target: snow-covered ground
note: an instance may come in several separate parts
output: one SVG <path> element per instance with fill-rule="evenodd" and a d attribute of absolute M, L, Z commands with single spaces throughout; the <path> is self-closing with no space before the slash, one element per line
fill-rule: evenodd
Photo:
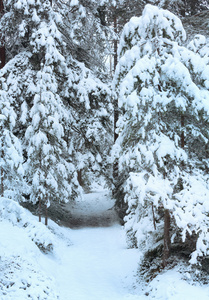
<path fill-rule="evenodd" d="M 86 227 L 73 229 L 59 226 L 50 220 L 48 228 L 38 222 L 35 217 L 15 203 L 1 198 L 0 210 L 0 299 L 5 300 L 43 299 L 52 300 L 58 299 L 63 300 L 146 300 L 152 299 L 171 300 L 195 300 L 199 298 L 203 300 L 209 300 L 209 286 L 198 284 L 193 285 L 182 278 L 189 278 L 189 274 L 181 274 L 178 268 L 163 272 L 147 285 L 137 282 L 137 270 L 140 259 L 140 251 L 136 249 L 127 249 L 123 228 L 116 222 L 112 222 L 114 213 L 111 209 L 114 203 L 105 191 L 85 195 L 83 200 L 74 205 L 74 213 L 79 214 L 79 205 L 81 216 L 87 216 L 100 215 L 111 214 L 109 226 L 104 227 L 104 223 L 93 228 L 92 222 L 88 228 L 88 218 L 85 219 Z M 52 250 L 46 253 L 40 251 L 36 244 L 42 245 L 42 248 Z"/>

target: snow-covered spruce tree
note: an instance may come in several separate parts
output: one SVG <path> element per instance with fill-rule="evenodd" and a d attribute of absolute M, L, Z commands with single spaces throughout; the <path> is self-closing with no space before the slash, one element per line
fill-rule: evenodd
<path fill-rule="evenodd" d="M 18 138 L 14 135 L 13 131 L 15 124 L 16 119 L 16 115 L 14 111 L 11 106 L 10 102 L 11 98 L 7 95 L 7 87 L 5 83 L 5 79 L 2 77 L 0 80 L 0 174 L 1 178 L 0 189 L 0 193 L 1 197 L 6 197 L 18 201 L 22 200 L 23 186 L 25 189 L 23 178 L 24 173 L 23 168 L 23 162 L 22 149 L 21 144 Z M 1 70 L 0 75 L 1 77 Z"/>
<path fill-rule="evenodd" d="M 76 197 L 79 192 L 79 185 L 77 181 L 77 175 L 75 167 L 72 162 L 72 158 L 68 152 L 64 134 L 64 126 L 69 120 L 61 99 L 59 95 L 59 91 L 62 87 L 60 83 L 63 78 L 67 79 L 68 75 L 68 69 L 64 58 L 59 51 L 62 44 L 61 34 L 58 30 L 54 18 L 58 16 L 52 12 L 49 0 L 47 5 L 42 13 L 42 6 L 37 13 L 37 17 L 40 13 L 40 20 L 38 30 L 32 32 L 31 44 L 33 47 L 33 54 L 40 57 L 36 59 L 41 61 L 41 70 L 37 72 L 36 83 L 36 90 L 32 109 L 30 115 L 32 123 L 26 132 L 26 137 L 29 147 L 28 173 L 32 180 L 32 192 L 31 197 L 34 202 L 38 194 L 39 202 L 44 202 L 47 208 L 52 200 L 62 201 L 66 202 Z M 45 1 L 42 5 L 46 5 Z M 39 179 L 37 183 L 37 175 Z"/>
<path fill-rule="evenodd" d="M 57 25 L 61 20 L 60 15 L 52 11 L 51 1 L 18 1 L 8 1 L 5 7 L 6 11 L 2 19 L 1 26 L 5 26 L 6 39 L 17 37 L 16 47 L 8 45 L 12 57 L 7 63 L 4 69 L 4 74 L 8 87 L 8 92 L 13 98 L 13 104 L 17 110 L 20 132 L 23 138 L 25 134 L 25 155 L 27 159 L 26 167 L 27 165 L 26 173 L 28 181 L 32 184 L 30 197 L 33 202 L 42 201 L 47 207 L 51 200 L 56 201 L 68 201 L 76 196 L 79 192 L 79 186 L 76 178 L 77 176 L 74 164 L 71 156 L 68 152 L 64 127 L 65 123 L 69 122 L 68 115 L 63 104 L 63 100 L 60 96 L 63 86 L 69 75 L 68 67 L 63 56 L 64 48 L 62 36 L 58 29 Z M 39 187 L 37 174 L 40 174 L 39 183 Z M 15 21 L 15 29 L 13 26 Z"/>
<path fill-rule="evenodd" d="M 68 21 L 69 32 L 67 38 L 65 35 L 66 31 L 63 31 L 64 26 L 58 11 L 64 11 L 54 3 L 53 8 L 57 9 L 56 13 L 53 11 L 49 1 L 40 1 L 36 2 L 32 1 L 25 2 L 17 1 L 8 1 L 6 8 L 6 12 L 2 22 L 6 27 L 12 27 L 13 17 L 16 24 L 13 31 L 6 30 L 9 40 L 9 33 L 12 40 L 14 35 L 18 39 L 16 48 L 8 46 L 12 59 L 8 61 L 4 73 L 9 88 L 8 89 L 14 100 L 13 104 L 17 112 L 20 126 L 18 126 L 19 133 L 23 137 L 25 133 L 26 127 L 33 124 L 31 109 L 34 111 L 35 98 L 40 94 L 40 87 L 38 81 L 40 71 L 45 70 L 48 75 L 51 74 L 51 91 L 58 103 L 64 104 L 64 108 L 59 110 L 62 115 L 59 119 L 60 125 L 64 127 L 62 139 L 64 144 L 67 143 L 68 153 L 64 151 L 66 155 L 66 160 L 70 163 L 72 168 L 69 168 L 69 176 L 75 178 L 69 182 L 72 190 L 72 199 L 76 196 L 78 191 L 75 176 L 75 164 L 77 172 L 82 168 L 96 170 L 103 173 L 107 173 L 104 160 L 107 156 L 111 142 L 110 134 L 111 128 L 109 115 L 111 110 L 110 99 L 110 90 L 107 85 L 97 78 L 90 70 L 85 67 L 83 63 L 77 61 L 76 51 L 74 51 L 74 46 L 78 47 L 79 39 L 73 33 L 77 21 L 79 25 L 82 12 L 82 7 L 77 4 L 70 6 L 70 13 L 72 17 L 72 9 L 78 13 L 78 17 L 74 17 Z M 29 136 L 27 133 L 26 157 L 28 152 L 28 145 L 33 142 L 28 140 Z M 99 70 L 96 64 L 91 68 L 94 70 Z M 75 34 L 81 34 L 82 26 Z M 86 62 L 85 58 L 80 57 L 80 61 Z M 28 175 L 29 180 L 32 180 L 31 175 Z M 69 38 L 72 30 L 73 37 Z M 58 198 L 62 200 L 68 200 L 66 199 Z"/>
<path fill-rule="evenodd" d="M 50 201 L 68 202 L 78 188 L 78 185 L 74 165 L 68 161 L 67 145 L 63 138 L 64 132 L 62 121 L 64 114 L 63 109 L 64 111 L 63 105 L 59 97 L 56 93 L 56 81 L 53 74 L 53 68 L 50 66 L 44 66 L 42 70 L 37 73 L 37 91 L 34 99 L 34 103 L 32 108 L 30 114 L 32 120 L 31 124 L 26 131 L 26 138 L 28 142 L 28 149 L 27 174 L 32 183 L 30 198 L 35 204 L 39 199 L 39 208 L 42 202 L 47 208 L 50 204 Z"/>
<path fill-rule="evenodd" d="M 168 261 L 170 240 L 169 232 L 173 232 L 172 242 L 180 232 L 184 242 L 189 234 L 195 234 L 197 239 L 196 248 L 191 261 L 196 262 L 197 257 L 208 253 L 209 246 L 208 231 L 209 218 L 207 212 L 209 189 L 208 185 L 207 162 L 202 163 L 198 148 L 194 142 L 195 140 L 205 146 L 208 141 L 208 130 L 202 130 L 202 122 L 208 129 L 208 103 L 209 97 L 208 86 L 209 72 L 204 59 L 181 45 L 181 41 L 185 39 L 185 32 L 179 19 L 172 13 L 147 4 L 140 18 L 133 17 L 124 28 L 120 42 L 119 51 L 119 60 L 114 80 L 119 99 L 121 114 L 118 123 L 118 129 L 119 136 L 114 147 L 114 157 L 119 160 L 119 179 L 122 183 L 128 208 L 125 220 L 125 227 L 130 244 L 144 249 L 145 253 L 155 249 L 162 249 L 164 236 L 164 266 Z M 207 149 L 203 146 L 202 153 L 206 159 Z"/>

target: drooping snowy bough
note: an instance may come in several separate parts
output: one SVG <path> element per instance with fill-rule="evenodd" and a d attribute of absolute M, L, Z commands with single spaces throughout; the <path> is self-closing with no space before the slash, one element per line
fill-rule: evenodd
<path fill-rule="evenodd" d="M 206 58 L 182 46 L 182 42 L 187 38 L 181 22 L 177 17 L 168 11 L 147 4 L 141 17 L 133 17 L 125 26 L 121 38 L 119 48 L 119 59 L 114 80 L 115 86 L 118 96 L 121 113 L 117 126 L 119 136 L 113 151 L 114 158 L 119 161 L 119 176 L 125 178 L 123 182 L 125 197 L 128 206 L 127 215 L 125 219 L 125 227 L 130 245 L 142 248 L 146 252 L 163 246 L 163 235 L 172 233 L 171 241 L 175 241 L 175 237 L 181 233 L 183 242 L 190 235 L 194 234 L 196 241 L 196 250 L 192 253 L 191 262 L 196 263 L 198 257 L 209 254 L 209 237 L 208 233 L 209 223 L 208 208 L 209 204 L 208 167 L 208 129 L 209 101 L 209 66 Z M 164 240 L 164 255 L 168 246 L 166 260 L 168 259 L 170 239 L 167 235 L 167 241 Z M 163 224 L 167 215 L 167 224 Z"/>

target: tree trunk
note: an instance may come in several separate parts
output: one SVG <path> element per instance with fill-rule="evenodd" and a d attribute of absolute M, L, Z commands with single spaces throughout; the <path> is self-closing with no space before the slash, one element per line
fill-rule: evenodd
<path fill-rule="evenodd" d="M 181 113 L 181 130 L 182 128 L 181 135 L 181 148 L 184 149 L 185 143 L 184 130 L 185 122 L 185 118 L 183 113 Z"/>
<path fill-rule="evenodd" d="M 152 202 L 152 210 L 153 218 L 153 222 L 154 230 L 156 230 L 156 222 L 154 210 L 154 206 Z"/>
<path fill-rule="evenodd" d="M 165 267 L 167 266 L 167 262 L 170 254 L 170 232 L 169 234 L 170 228 L 170 214 L 168 209 L 165 209 L 164 216 L 164 243 L 163 260 L 163 267 Z"/>
<path fill-rule="evenodd" d="M 116 124 L 118 120 L 118 101 L 119 100 L 115 99 L 114 104 L 114 143 L 118 137 L 118 134 L 116 132 Z M 117 52 L 118 46 L 118 42 L 116 38 L 114 41 L 114 72 L 115 72 L 118 60 Z M 114 31 L 117 36 L 117 19 L 115 15 L 114 22 Z"/>
<path fill-rule="evenodd" d="M 78 170 L 77 173 L 77 178 L 80 186 L 82 186 L 82 170 Z"/>
<path fill-rule="evenodd" d="M 4 195 L 4 174 L 2 166 L 1 168 L 1 197 L 5 196 Z"/>
<path fill-rule="evenodd" d="M 165 209 L 164 212 L 164 241 L 163 258 L 163 267 L 166 267 L 167 265 L 168 260 L 170 253 L 170 243 L 171 245 L 170 236 L 170 213 L 168 209 Z M 166 172 L 164 172 L 164 180 L 166 177 Z"/>
<path fill-rule="evenodd" d="M 45 206 L 45 224 L 47 227 L 48 223 L 48 212 L 47 203 Z"/>
<path fill-rule="evenodd" d="M 41 222 L 41 197 L 39 195 L 39 222 Z"/>
<path fill-rule="evenodd" d="M 114 70 L 115 72 L 118 60 L 117 54 L 118 46 L 118 42 L 116 38 L 114 41 Z M 115 15 L 114 20 L 114 30 L 116 37 L 117 35 L 117 18 Z"/>
<path fill-rule="evenodd" d="M 5 42 L 3 38 L 1 36 L 0 38 L 0 46 L 1 44 L 0 49 L 0 69 L 4 67 L 5 65 L 6 56 L 5 53 Z M 1 195 L 3 198 L 4 194 L 4 172 L 2 166 L 1 168 Z M 3 0 L 0 0 L 0 18 L 3 15 L 4 11 L 4 9 Z M 2 152 L 2 161 L 4 154 L 2 150 Z M 3 149 L 3 144 L 2 147 Z"/>
<path fill-rule="evenodd" d="M 0 47 L 0 69 L 4 67 L 5 65 L 6 59 L 5 50 L 5 46 L 1 46 L 3 47 Z"/>
<path fill-rule="evenodd" d="M 116 126 L 118 119 L 118 99 L 114 99 L 114 144 L 118 137 L 118 134 L 116 132 Z M 117 64 L 118 59 L 117 54 L 118 42 L 116 38 L 114 41 L 114 72 L 115 72 Z M 118 162 L 115 162 L 113 166 L 113 177 L 114 183 L 117 180 L 118 176 Z M 117 36 L 117 18 L 115 15 L 114 20 L 114 31 Z"/>
<path fill-rule="evenodd" d="M 0 36 L 0 69 L 4 67 L 5 66 L 6 58 L 5 46 L 5 42 L 4 38 Z M 0 0 L 0 18 L 3 15 L 4 11 L 4 9 L 3 0 Z"/>

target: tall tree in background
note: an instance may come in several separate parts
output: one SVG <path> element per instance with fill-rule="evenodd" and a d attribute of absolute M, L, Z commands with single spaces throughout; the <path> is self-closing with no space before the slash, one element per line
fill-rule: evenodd
<path fill-rule="evenodd" d="M 179 16 L 184 16 L 182 17 L 194 15 L 200 12 L 209 8 L 209 1 L 207 0 L 174 0 L 170 1 L 164 0 L 158 0 L 156 1 L 150 1 L 155 3 L 154 4 L 159 6 L 159 7 L 167 9 L 175 13 Z"/>
<path fill-rule="evenodd" d="M 112 112 L 111 95 L 110 85 L 108 83 L 109 79 L 107 75 L 108 73 L 105 66 L 105 61 L 110 51 L 110 46 L 107 37 L 111 35 L 111 31 L 105 24 L 105 18 L 103 15 L 103 11 L 105 4 L 101 7 L 100 2 L 84 1 L 69 1 L 64 5 L 57 0 L 56 5 L 57 10 L 61 11 L 63 19 L 63 23 L 60 29 L 63 34 L 64 40 L 66 44 L 66 53 L 70 53 L 70 55 L 65 55 L 70 72 L 63 91 L 63 96 L 66 105 L 69 109 L 74 111 L 71 121 L 68 127 L 70 138 L 71 151 L 78 163 L 78 167 L 79 175 L 82 171 L 83 177 L 82 181 L 88 182 L 88 173 L 103 174 L 109 182 L 112 178 L 110 172 L 110 163 L 108 159 L 109 153 L 113 142 L 112 131 L 112 127 L 113 121 L 111 116 Z M 90 185 L 86 182 L 86 186 Z"/>

